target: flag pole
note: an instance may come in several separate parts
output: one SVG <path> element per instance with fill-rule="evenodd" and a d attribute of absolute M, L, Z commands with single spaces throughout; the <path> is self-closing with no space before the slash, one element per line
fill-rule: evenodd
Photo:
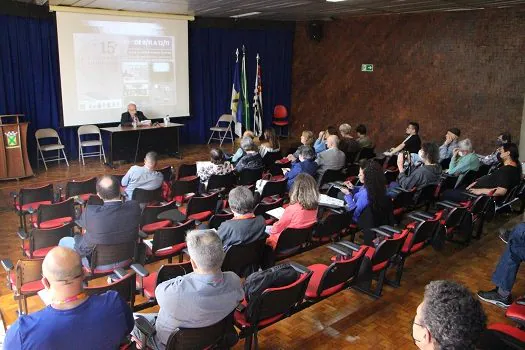
<path fill-rule="evenodd" d="M 256 127 L 256 123 L 257 105 L 256 98 L 258 98 L 258 82 L 259 76 L 258 72 L 259 62 L 259 57 L 260 59 L 259 53 L 257 53 L 256 60 L 256 71 L 255 69 L 256 75 L 254 93 L 254 104 L 253 102 L 254 112 L 253 129 L 256 135 L 258 132 Z M 257 135 L 255 136 L 259 136 L 261 135 Z"/>

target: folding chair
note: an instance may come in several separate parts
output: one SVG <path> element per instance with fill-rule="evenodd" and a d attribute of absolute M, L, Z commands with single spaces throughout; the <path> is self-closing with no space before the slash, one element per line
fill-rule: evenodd
<path fill-rule="evenodd" d="M 164 219 L 159 219 L 158 215 L 169 210 L 177 209 L 178 208 L 175 201 L 164 204 L 150 205 L 145 206 L 143 210 L 141 215 L 140 226 L 140 230 L 146 234 L 151 234 L 158 229 L 170 226 L 172 224 L 172 220 Z"/>
<path fill-rule="evenodd" d="M 37 210 L 40 205 L 53 203 L 55 197 L 52 183 L 44 186 L 36 188 L 24 188 L 20 189 L 19 193 L 12 193 L 14 210 L 19 217 L 20 228 L 27 232 L 26 217 L 27 215 Z"/>
<path fill-rule="evenodd" d="M 233 136 L 232 128 L 231 126 L 234 121 L 233 116 L 229 114 L 222 114 L 214 127 L 210 127 L 210 131 L 213 131 L 207 143 L 210 144 L 211 140 L 215 140 L 219 141 L 221 146 L 225 139 L 231 140 L 233 146 L 234 139 Z M 218 137 L 213 137 L 216 132 L 218 133 Z M 227 122 L 226 126 L 222 125 Z M 228 138 L 228 132 L 230 135 Z"/>
<path fill-rule="evenodd" d="M 181 164 L 178 169 L 177 174 L 176 180 L 192 180 L 194 176 L 195 177 L 197 176 L 197 172 L 196 163 L 192 164 Z"/>
<path fill-rule="evenodd" d="M 287 182 L 286 178 L 281 180 L 273 180 L 267 181 L 263 188 L 262 192 L 259 197 L 260 201 L 271 202 L 277 198 L 283 198 L 287 190 Z"/>
<path fill-rule="evenodd" d="M 97 178 L 93 177 L 86 180 L 73 180 L 66 183 L 64 199 L 68 199 L 74 197 L 79 197 L 82 201 L 86 202 L 90 196 L 97 194 L 96 187 Z"/>
<path fill-rule="evenodd" d="M 21 247 L 24 255 L 31 259 L 36 258 L 44 258 L 50 250 L 57 246 L 58 246 L 60 239 L 73 236 L 73 223 L 67 223 L 57 227 L 45 229 L 46 228 L 35 228 L 26 233 L 21 231 L 17 233 L 22 241 Z"/>
<path fill-rule="evenodd" d="M 182 204 L 187 201 L 192 197 L 199 193 L 199 186 L 200 182 L 199 178 L 195 176 L 190 179 L 186 180 L 177 180 L 172 182 L 171 192 L 174 197 L 173 198 L 177 203 Z"/>
<path fill-rule="evenodd" d="M 80 126 L 77 132 L 78 133 L 79 163 L 81 160 L 83 165 L 85 165 L 84 157 L 85 158 L 98 156 L 100 160 L 104 159 L 104 163 L 106 163 L 106 159 L 103 144 L 101 133 L 99 128 L 95 125 L 84 125 Z M 84 153 L 84 147 L 97 147 L 99 148 L 98 152 L 92 152 Z M 82 140 L 83 135 L 96 135 L 99 137 L 97 139 L 87 140 Z"/>
<path fill-rule="evenodd" d="M 35 295 L 41 290 L 44 289 L 41 279 L 42 279 L 42 267 L 43 259 L 22 259 L 17 262 L 16 267 L 13 264 L 8 258 L 0 261 L 2 266 L 6 272 L 7 282 L 8 288 L 14 293 L 14 299 L 18 301 L 18 311 L 19 315 L 28 314 L 27 297 Z"/>
<path fill-rule="evenodd" d="M 47 162 L 51 162 L 56 161 L 60 164 L 60 160 L 64 160 L 69 168 L 69 164 L 64 150 L 66 148 L 62 143 L 58 134 L 54 129 L 48 128 L 46 129 L 40 129 L 35 132 L 35 139 L 36 137 L 38 151 L 37 156 L 37 166 L 39 165 L 39 161 L 42 160 L 47 172 Z M 48 159 L 46 159 L 43 152 L 50 152 L 53 151 L 57 151 L 57 157 Z M 49 138 L 57 139 L 56 143 L 51 143 L 43 145 L 39 144 L 41 139 L 51 139 Z M 60 152 L 62 151 L 63 157 L 61 157 Z"/>
<path fill-rule="evenodd" d="M 274 252 L 276 260 L 281 260 L 296 254 L 305 246 L 311 241 L 312 234 L 315 224 L 311 226 L 303 228 L 286 228 L 279 236 Z"/>
<path fill-rule="evenodd" d="M 136 286 L 135 279 L 136 281 L 136 276 L 134 271 L 127 272 L 122 269 L 115 269 L 115 273 L 118 279 L 114 280 L 107 284 L 102 286 L 89 286 L 84 288 L 84 292 L 88 295 L 97 295 L 102 294 L 108 291 L 116 291 L 128 305 L 132 311 L 135 311 L 134 307 L 135 301 L 136 290 Z"/>
<path fill-rule="evenodd" d="M 249 243 L 231 246 L 226 253 L 222 266 L 222 271 L 232 271 L 242 278 L 245 278 L 253 272 L 258 270 L 263 265 L 263 256 L 266 242 L 266 238 Z"/>
<path fill-rule="evenodd" d="M 182 224 L 170 227 L 159 228 L 153 232 L 153 238 L 150 240 L 143 240 L 146 246 L 146 261 L 149 263 L 160 260 L 167 259 L 168 263 L 172 263 L 172 258 L 178 254 L 180 263 L 183 259 L 183 250 L 186 246 L 185 237 L 186 239 L 186 233 L 194 227 L 194 222 L 190 220 Z"/>
<path fill-rule="evenodd" d="M 136 253 L 136 241 L 117 244 L 104 244 L 106 245 L 99 244 L 94 247 L 89 262 L 89 266 L 84 266 L 85 279 L 88 280 L 107 275 L 112 273 L 117 268 L 127 268 L 133 263 Z M 113 266 L 111 267 L 105 267 L 107 266 Z"/>
<path fill-rule="evenodd" d="M 35 228 L 49 229 L 59 227 L 67 223 L 71 223 L 75 220 L 76 216 L 74 205 L 74 198 L 69 198 L 69 199 L 58 203 L 48 204 L 41 204 L 36 211 L 31 217 L 32 226 Z"/>
<path fill-rule="evenodd" d="M 186 216 L 186 220 L 196 220 L 197 226 L 199 223 L 207 220 L 215 213 L 219 199 L 219 195 L 217 192 L 211 194 L 199 196 L 193 196 L 189 201 L 186 207 L 180 207 L 179 210 L 182 214 Z"/>

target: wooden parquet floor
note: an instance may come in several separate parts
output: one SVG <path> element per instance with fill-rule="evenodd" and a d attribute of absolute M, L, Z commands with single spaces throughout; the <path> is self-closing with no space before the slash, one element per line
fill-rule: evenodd
<path fill-rule="evenodd" d="M 429 248 L 407 259 L 401 286 L 397 289 L 385 285 L 382 297 L 376 300 L 352 289 L 342 291 L 264 330 L 259 333 L 259 345 L 264 349 L 416 349 L 411 336 L 412 322 L 417 305 L 421 302 L 425 286 L 430 280 L 449 279 L 463 283 L 474 292 L 480 289 L 492 288 L 490 277 L 505 245 L 497 236 L 497 227 L 511 227 L 523 220 L 522 216 L 514 215 L 500 216 L 485 227 L 485 232 L 479 241 L 474 240 L 465 248 L 449 242 L 441 253 Z M 15 191 L 24 186 L 29 187 L 50 183 L 63 184 L 69 179 L 82 179 L 107 173 L 122 174 L 129 168 L 129 164 L 124 164 L 113 170 L 105 167 L 95 159 L 90 159 L 83 167 L 73 160 L 69 168 L 63 165 L 52 165 L 47 172 L 41 170 L 37 176 L 20 181 L 0 182 L 0 235 L 5 238 L 0 241 L 0 258 L 10 258 L 15 262 L 21 255 L 19 238 L 15 234 L 18 224 L 17 217 L 13 214 L 9 192 Z M 160 160 L 159 166 L 174 165 L 207 159 L 208 146 L 185 146 L 183 160 L 168 158 Z M 290 259 L 306 266 L 315 263 L 328 263 L 333 253 L 325 247 L 319 247 Z M 5 284 L 0 282 L 0 307 L 8 325 L 16 320 L 16 304 Z M 513 323 L 505 319 L 503 310 L 492 305 L 483 304 L 490 323 L 498 322 Z M 513 290 L 515 296 L 525 294 L 525 274 L 523 268 L 519 273 L 518 280 Z M 40 310 L 43 305 L 37 296 L 29 299 L 30 312 Z M 162 262 L 146 266 L 153 272 Z M 5 281 L 5 273 L 0 272 L 0 281 Z M 242 339 L 236 348 L 241 349 L 244 344 Z M 145 312 L 158 310 L 153 307 Z"/>

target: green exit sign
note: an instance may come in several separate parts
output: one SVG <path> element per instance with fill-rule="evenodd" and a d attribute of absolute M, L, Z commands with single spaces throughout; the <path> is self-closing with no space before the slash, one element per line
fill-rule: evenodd
<path fill-rule="evenodd" d="M 362 64 L 361 67 L 361 71 L 364 72 L 373 72 L 373 64 Z"/>

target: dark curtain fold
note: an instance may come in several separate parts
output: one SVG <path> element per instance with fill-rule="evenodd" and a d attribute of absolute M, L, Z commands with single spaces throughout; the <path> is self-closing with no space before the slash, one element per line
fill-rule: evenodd
<path fill-rule="evenodd" d="M 221 114 L 230 113 L 230 104 L 236 48 L 245 45 L 247 52 L 246 60 L 249 101 L 251 106 L 253 98 L 257 52 L 261 55 L 263 93 L 264 125 L 270 126 L 274 105 L 283 104 L 290 109 L 291 97 L 291 67 L 292 63 L 293 29 L 272 28 L 266 29 L 201 28 L 190 23 L 189 34 L 190 105 L 191 117 L 186 120 L 184 130 L 181 134 L 183 143 L 205 143 L 209 135 L 209 127 L 214 125 Z M 11 114 L 22 113 L 30 123 L 28 139 L 28 148 L 32 163 L 36 158 L 36 143 L 34 137 L 34 130 L 51 127 L 58 130 L 69 158 L 77 158 L 77 128 L 61 128 L 60 123 L 61 105 L 57 34 L 55 17 L 41 18 L 31 18 L 0 15 L 0 48 L 0 114 Z"/>

